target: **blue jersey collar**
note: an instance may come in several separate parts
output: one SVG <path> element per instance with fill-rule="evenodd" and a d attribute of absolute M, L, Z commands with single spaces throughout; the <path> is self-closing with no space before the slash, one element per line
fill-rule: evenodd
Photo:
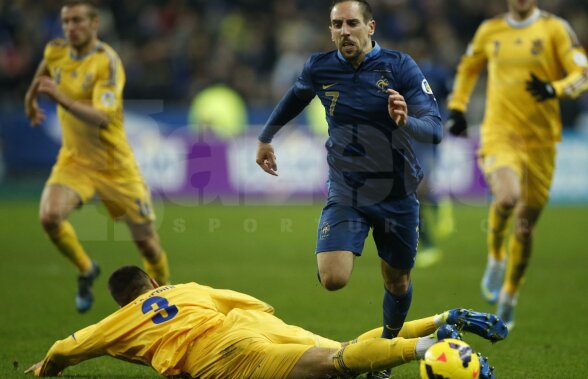
<path fill-rule="evenodd" d="M 362 63 L 370 60 L 377 56 L 380 53 L 381 49 L 380 45 L 375 41 L 372 41 L 372 49 L 365 55 L 364 60 Z M 337 55 L 340 60 L 349 63 L 343 56 L 339 50 L 337 50 Z"/>

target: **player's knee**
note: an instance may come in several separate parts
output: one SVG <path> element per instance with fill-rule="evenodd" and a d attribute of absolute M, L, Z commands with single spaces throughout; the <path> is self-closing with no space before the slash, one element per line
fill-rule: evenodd
<path fill-rule="evenodd" d="M 324 288 L 330 291 L 334 291 L 344 288 L 348 281 L 348 276 L 336 273 L 326 272 L 319 272 L 319 280 Z"/>
<path fill-rule="evenodd" d="M 40 222 L 44 230 L 48 232 L 52 231 L 58 228 L 59 225 L 63 220 L 62 216 L 57 212 L 53 212 L 49 211 L 47 212 L 42 212 L 39 217 Z"/>
<path fill-rule="evenodd" d="M 150 239 L 139 239 L 134 241 L 137 247 L 141 252 L 144 256 L 149 256 L 157 254 L 157 251 L 155 247 L 155 243 Z"/>
<path fill-rule="evenodd" d="M 518 222 L 515 228 L 514 233 L 515 237 L 520 241 L 524 243 L 527 242 L 532 239 L 534 227 L 523 222 Z"/>
<path fill-rule="evenodd" d="M 519 198 L 516 194 L 512 194 L 508 193 L 510 194 L 502 194 L 497 196 L 496 201 L 497 207 L 503 211 L 508 212 L 513 210 L 517 203 L 519 199 Z"/>
<path fill-rule="evenodd" d="M 145 238 L 137 239 L 136 238 L 135 243 L 137 247 L 141 253 L 145 258 L 150 259 L 150 258 L 155 259 L 159 255 L 162 250 L 158 239 L 155 235 L 149 238 Z"/>
<path fill-rule="evenodd" d="M 409 288 L 409 282 L 407 281 L 392 281 L 394 282 L 389 282 L 385 283 L 385 286 L 388 291 L 389 292 L 396 296 L 402 296 L 406 294 L 408 292 Z"/>

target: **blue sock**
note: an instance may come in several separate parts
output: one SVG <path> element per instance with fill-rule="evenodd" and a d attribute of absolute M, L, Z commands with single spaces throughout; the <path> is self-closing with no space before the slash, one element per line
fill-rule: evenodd
<path fill-rule="evenodd" d="M 412 298 L 412 283 L 410 283 L 406 294 L 399 296 L 397 296 L 391 293 L 386 289 L 385 290 L 383 302 L 383 316 L 384 326 L 382 334 L 382 338 L 386 338 L 390 339 L 397 336 L 404 322 L 410 307 Z"/>

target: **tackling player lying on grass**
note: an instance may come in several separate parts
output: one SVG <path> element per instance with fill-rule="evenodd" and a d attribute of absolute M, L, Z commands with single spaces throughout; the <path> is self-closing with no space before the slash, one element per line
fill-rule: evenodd
<path fill-rule="evenodd" d="M 382 328 L 373 329 L 353 340 L 344 343 L 325 338 L 296 326 L 287 324 L 273 314 L 275 310 L 266 303 L 246 294 L 224 289 L 216 289 L 195 283 L 160 286 L 142 270 L 136 266 L 124 266 L 114 271 L 109 280 L 109 291 L 121 308 L 99 322 L 80 330 L 53 344 L 43 360 L 30 367 L 26 372 L 39 376 L 56 376 L 66 368 L 92 358 L 107 355 L 127 361 L 148 365 L 164 376 L 187 375 L 200 378 L 328 378 L 336 376 L 353 376 L 360 373 L 396 366 L 423 357 L 426 350 L 440 339 L 459 337 L 459 330 L 471 332 L 493 342 L 504 339 L 508 333 L 503 322 L 494 315 L 460 309 L 456 309 L 433 316 L 405 323 L 397 338 L 391 339 L 380 338 Z M 491 370 L 486 362 L 486 378 L 492 378 Z"/>

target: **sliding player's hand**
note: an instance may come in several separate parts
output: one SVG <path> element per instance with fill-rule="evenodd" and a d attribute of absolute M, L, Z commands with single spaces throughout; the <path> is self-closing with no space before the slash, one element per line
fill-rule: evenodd
<path fill-rule="evenodd" d="M 539 79 L 535 74 L 531 73 L 531 79 L 526 82 L 526 90 L 539 102 L 556 97 L 556 93 L 554 88 L 549 82 Z"/>
<path fill-rule="evenodd" d="M 390 116 L 399 127 L 403 127 L 406 123 L 408 115 L 408 108 L 404 98 L 400 93 L 392 89 L 388 89 L 387 92 L 389 94 L 388 101 L 388 111 Z"/>
<path fill-rule="evenodd" d="M 258 148 L 256 158 L 256 163 L 267 173 L 274 176 L 278 176 L 277 172 L 277 168 L 276 157 L 272 145 L 268 143 L 258 142 Z"/>
<path fill-rule="evenodd" d="M 456 110 L 450 110 L 449 115 L 445 123 L 445 127 L 451 135 L 456 136 L 463 137 L 467 137 L 467 122 L 464 113 L 460 111 Z"/>
<path fill-rule="evenodd" d="M 43 362 L 44 361 L 41 361 L 36 363 L 23 372 L 26 374 L 32 374 L 37 377 L 40 376 L 40 372 Z"/>

